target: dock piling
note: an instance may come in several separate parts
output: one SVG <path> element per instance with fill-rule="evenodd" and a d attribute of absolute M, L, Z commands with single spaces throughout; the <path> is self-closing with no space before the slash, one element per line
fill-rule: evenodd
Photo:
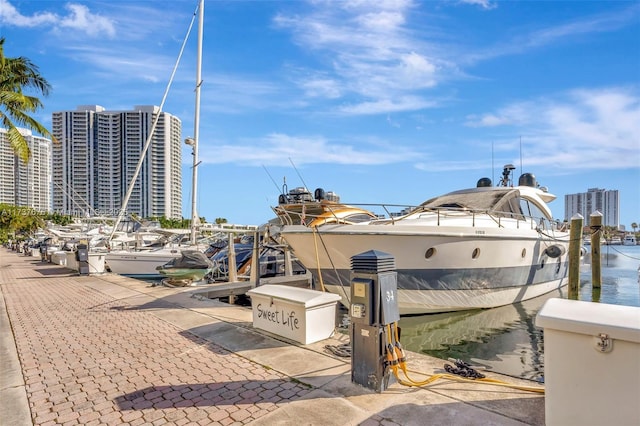
<path fill-rule="evenodd" d="M 592 289 L 601 288 L 601 242 L 600 242 L 602 222 L 603 215 L 599 211 L 595 211 L 590 216 L 590 228 L 592 232 L 591 237 L 591 260 L 592 282 Z"/>
<path fill-rule="evenodd" d="M 576 214 L 571 219 L 570 232 L 569 253 L 568 255 L 569 263 L 568 280 L 569 282 L 568 299 L 579 300 L 580 280 L 580 256 L 582 240 L 583 218 L 580 214 Z"/>

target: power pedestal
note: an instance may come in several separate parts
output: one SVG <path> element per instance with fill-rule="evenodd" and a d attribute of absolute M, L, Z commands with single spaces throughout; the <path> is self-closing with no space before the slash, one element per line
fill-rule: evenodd
<path fill-rule="evenodd" d="M 351 372 L 352 382 L 381 393 L 389 386 L 391 375 L 391 370 L 386 364 L 385 349 L 389 336 L 387 336 L 387 325 L 396 322 L 400 319 L 397 297 L 397 274 L 395 270 L 395 260 L 392 255 L 375 250 L 371 250 L 351 257 L 351 277 L 350 281 L 351 297 L 350 302 L 351 336 Z"/>

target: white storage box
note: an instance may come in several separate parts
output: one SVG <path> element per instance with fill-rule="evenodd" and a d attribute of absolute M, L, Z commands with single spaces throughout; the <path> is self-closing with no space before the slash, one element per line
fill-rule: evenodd
<path fill-rule="evenodd" d="M 340 296 L 334 294 L 312 290 L 282 285 L 263 285 L 250 290 L 246 293 L 251 297 L 253 314 L 253 327 L 305 344 L 316 342 L 330 337 L 335 329 L 336 306 Z"/>
<path fill-rule="evenodd" d="M 78 262 L 76 258 L 76 252 L 74 251 L 70 251 L 66 252 L 66 266 L 67 268 L 78 272 L 79 268 Z"/>
<path fill-rule="evenodd" d="M 91 250 L 88 254 L 88 258 L 89 274 L 92 275 L 97 274 L 101 274 L 105 272 L 105 263 L 106 253 L 100 252 L 91 252 Z"/>
<path fill-rule="evenodd" d="M 54 251 L 51 255 L 51 263 L 62 266 L 66 266 L 67 264 L 67 251 L 63 251 L 61 250 L 59 251 Z"/>
<path fill-rule="evenodd" d="M 640 425 L 640 308 L 562 299 L 549 299 L 536 316 L 536 325 L 544 329 L 545 414 L 546 424 L 550 426 L 589 425 Z"/>

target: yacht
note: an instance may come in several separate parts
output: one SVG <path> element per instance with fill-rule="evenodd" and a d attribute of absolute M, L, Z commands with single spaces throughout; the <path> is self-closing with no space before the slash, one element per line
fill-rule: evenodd
<path fill-rule="evenodd" d="M 546 294 L 567 284 L 569 232 L 553 219 L 548 204 L 557 197 L 538 186 L 534 175 L 526 173 L 521 176 L 516 187 L 511 182 L 512 165 L 506 165 L 500 185 L 494 187 L 488 177 L 480 179 L 475 188 L 456 191 L 430 199 L 402 215 L 356 223 L 328 223 L 313 227 L 302 224 L 283 224 L 281 234 L 297 256 L 313 275 L 317 286 L 342 296 L 343 303 L 349 307 L 352 256 L 370 252 L 392 255 L 397 276 L 398 304 L 401 315 L 431 313 L 495 307 L 514 303 Z"/>
<path fill-rule="evenodd" d="M 635 246 L 637 243 L 635 234 L 631 233 L 626 233 L 622 241 L 622 244 L 626 246 Z"/>

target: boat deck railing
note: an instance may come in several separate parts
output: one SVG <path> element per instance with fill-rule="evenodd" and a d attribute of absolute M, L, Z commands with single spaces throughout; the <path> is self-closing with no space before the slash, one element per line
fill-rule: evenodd
<path fill-rule="evenodd" d="M 321 215 L 306 212 L 304 208 L 296 209 L 290 209 L 279 206 L 273 209 L 283 225 L 293 225 L 320 226 L 326 223 L 341 224 L 351 224 L 367 222 L 372 225 L 394 224 L 408 220 L 433 218 L 435 226 L 450 225 L 453 219 L 459 220 L 468 219 L 471 227 L 486 226 L 488 220 L 492 222 L 498 227 L 515 226 L 518 230 L 524 226 L 533 230 L 552 231 L 566 231 L 566 223 L 544 217 L 535 217 L 513 212 L 453 207 L 435 208 L 431 207 L 389 204 L 349 204 L 348 206 L 342 205 L 327 205 Z M 345 207 L 353 207 L 353 215 L 345 214 Z M 373 215 L 367 216 L 361 212 L 368 211 Z M 384 214 L 377 214 L 376 211 L 384 211 Z"/>

